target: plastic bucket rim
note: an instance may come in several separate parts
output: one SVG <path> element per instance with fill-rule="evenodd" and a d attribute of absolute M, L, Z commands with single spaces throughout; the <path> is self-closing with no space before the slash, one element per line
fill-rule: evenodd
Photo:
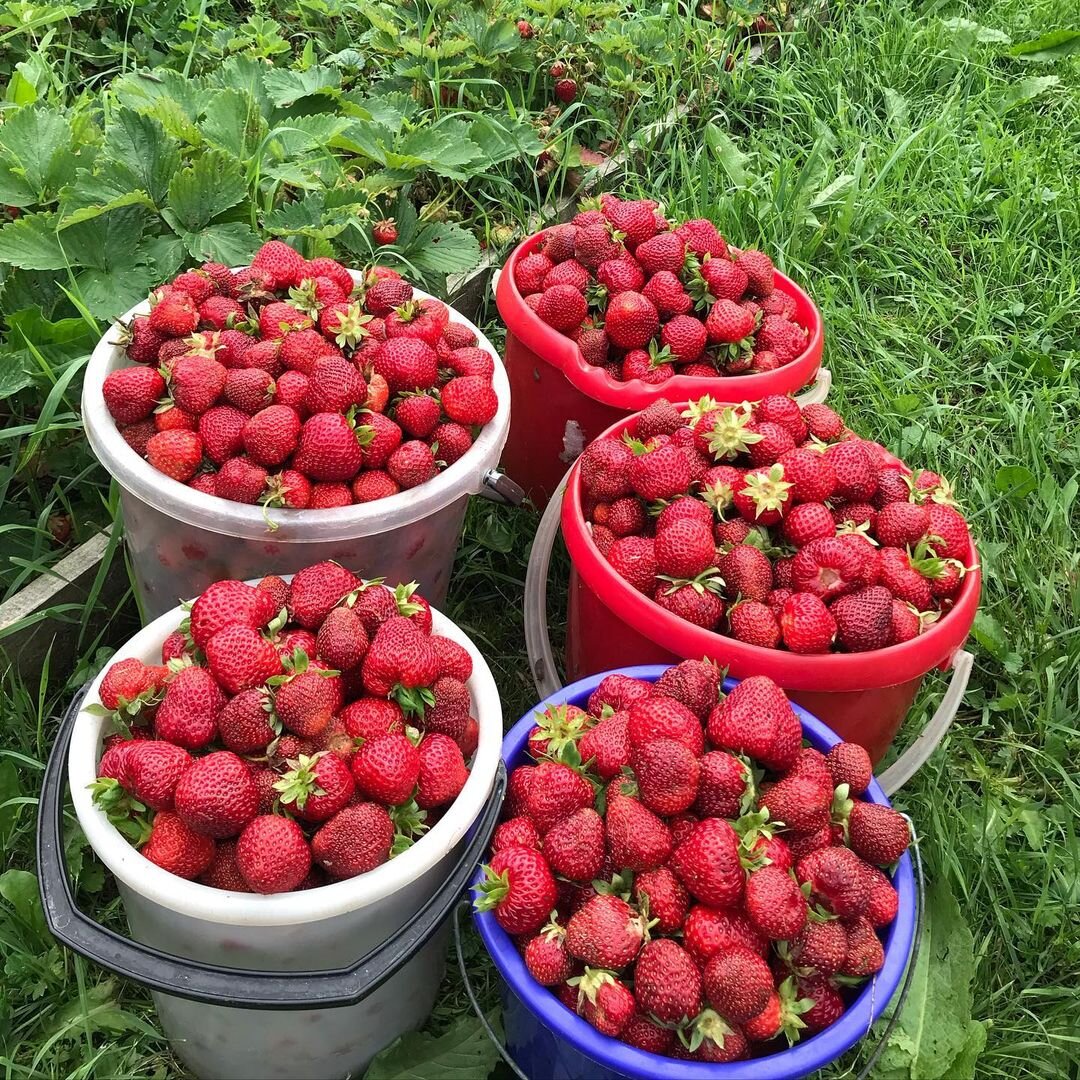
<path fill-rule="evenodd" d="M 785 1050 L 764 1057 L 723 1064 L 686 1062 L 649 1053 L 604 1035 L 565 1008 L 550 990 L 535 983 L 508 934 L 498 925 L 493 912 L 473 912 L 473 918 L 491 958 L 504 982 L 534 1017 L 581 1054 L 610 1070 L 640 1080 L 662 1074 L 672 1080 L 772 1080 L 779 1077 L 804 1077 L 830 1064 L 868 1034 L 873 1023 L 880 1017 L 900 986 L 914 942 L 916 889 L 910 854 L 904 853 L 891 879 L 900 897 L 898 913 L 886 933 L 884 966 L 862 989 L 837 1023 Z M 580 678 L 537 704 L 510 729 L 503 741 L 503 757 L 509 770 L 521 755 L 538 710 L 587 696 L 610 671 Z M 791 704 L 811 742 L 828 747 L 842 740 L 825 723 L 792 701 Z M 629 676 L 654 681 L 671 665 L 645 665 L 614 669 Z M 891 805 L 875 778 L 866 793 L 870 801 Z M 884 983 L 888 993 L 878 993 L 878 983 Z M 739 680 L 725 679 L 725 688 Z M 473 884 L 481 880 L 479 870 Z"/>
<path fill-rule="evenodd" d="M 745 664 L 748 675 L 762 668 L 787 690 L 835 692 L 863 691 L 901 684 L 923 676 L 950 659 L 961 647 L 972 629 L 981 589 L 981 570 L 973 537 L 967 564 L 974 568 L 966 574 L 952 610 L 914 639 L 869 652 L 802 655 L 752 645 L 693 625 L 662 609 L 617 574 L 593 546 L 581 510 L 580 458 L 570 470 L 561 508 L 561 527 L 572 565 L 584 583 L 619 620 L 656 644 L 668 649 L 673 641 L 691 640 L 694 646 L 687 656 L 711 655 L 725 662 Z M 636 414 L 617 421 L 596 438 L 601 439 L 636 423 Z M 890 670 L 887 683 L 870 673 Z M 923 659 L 923 654 L 935 656 L 933 660 Z"/>
<path fill-rule="evenodd" d="M 193 489 L 156 470 L 126 443 L 104 402 L 101 386 L 121 348 L 108 340 L 117 325 L 149 310 L 149 301 L 142 301 L 113 322 L 95 345 L 84 375 L 81 403 L 84 432 L 96 457 L 126 494 L 187 525 L 243 539 L 281 543 L 299 543 L 349 540 L 406 526 L 482 489 L 485 473 L 496 466 L 508 436 L 511 403 L 508 375 L 497 351 L 480 328 L 447 303 L 452 321 L 463 324 L 477 336 L 477 346 L 490 353 L 495 362 L 493 380 L 499 409 L 464 455 L 426 483 L 373 502 L 337 508 L 309 510 L 276 509 L 271 513 L 278 530 L 269 531 L 261 507 L 234 502 Z M 400 516 L 389 528 L 377 528 L 382 518 Z M 413 295 L 419 299 L 439 299 L 415 287 Z M 361 278 L 359 271 L 349 270 L 355 281 Z"/>
<path fill-rule="evenodd" d="M 455 850 L 478 819 L 491 792 L 500 758 L 503 731 L 501 701 L 487 662 L 468 636 L 441 612 L 432 607 L 433 632 L 454 639 L 469 652 L 474 667 L 468 683 L 479 730 L 479 742 L 466 785 L 438 822 L 406 851 L 365 874 L 304 891 L 264 895 L 223 890 L 177 877 L 146 859 L 118 831 L 92 801 L 88 786 L 95 778 L 104 718 L 87 713 L 87 707 L 99 701 L 98 690 L 109 664 L 93 679 L 74 726 L 68 757 L 67 778 L 78 821 L 92 850 L 112 873 L 118 885 L 181 915 L 222 925 L 253 926 L 286 926 L 326 919 L 375 904 L 424 876 Z M 162 642 L 184 615 L 178 606 L 144 627 L 110 658 L 109 665 L 132 655 L 143 659 L 159 651 Z"/>
<path fill-rule="evenodd" d="M 773 393 L 792 393 L 813 379 L 821 365 L 824 339 L 824 322 L 816 303 L 799 284 L 778 270 L 774 271 L 776 283 L 804 304 L 811 315 L 806 349 L 795 359 L 772 372 L 762 372 L 709 379 L 677 375 L 661 384 L 651 385 L 633 379 L 628 382 L 615 380 L 602 371 L 587 365 L 575 343 L 543 322 L 524 302 L 514 280 L 514 271 L 518 258 L 530 254 L 544 236 L 545 229 L 525 239 L 512 252 L 500 275 L 496 290 L 497 307 L 509 333 L 515 334 L 513 322 L 524 318 L 531 332 L 543 335 L 548 348 L 540 358 L 561 372 L 577 390 L 601 404 L 629 412 L 642 408 L 658 397 L 700 396 L 708 391 L 720 402 L 756 400 Z M 787 374 L 787 379 L 778 378 L 781 373 Z"/>

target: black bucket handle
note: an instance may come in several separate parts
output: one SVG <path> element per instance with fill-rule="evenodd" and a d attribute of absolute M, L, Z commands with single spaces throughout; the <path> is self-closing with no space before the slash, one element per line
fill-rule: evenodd
<path fill-rule="evenodd" d="M 63 807 L 64 773 L 73 729 L 89 687 L 84 687 L 71 703 L 62 720 L 45 771 L 40 800 L 37 833 L 37 856 L 40 896 L 48 929 L 61 944 L 101 966 L 151 989 L 197 1002 L 241 1008 L 277 1010 L 335 1008 L 356 1004 L 378 988 L 431 939 L 459 902 L 488 846 L 498 820 L 507 781 L 506 767 L 500 759 L 490 798 L 459 859 L 443 885 L 408 922 L 384 943 L 347 967 L 322 971 L 262 971 L 207 964 L 170 954 L 129 939 L 97 923 L 76 906 L 66 864 L 63 845 Z"/>

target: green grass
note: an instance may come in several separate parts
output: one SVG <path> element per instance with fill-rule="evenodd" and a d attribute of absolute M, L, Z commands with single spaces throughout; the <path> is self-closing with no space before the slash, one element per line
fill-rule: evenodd
<path fill-rule="evenodd" d="M 1080 459 L 1077 330 L 1080 326 L 1075 240 L 1080 234 L 1075 178 L 1080 174 L 1080 82 L 1076 59 L 1024 63 L 991 34 L 947 23 L 958 15 L 1023 41 L 1079 20 L 1076 3 L 920 4 L 875 0 L 832 5 L 826 25 L 809 22 L 784 34 L 768 62 L 724 73 L 718 40 L 703 33 L 657 76 L 656 115 L 679 98 L 691 102 L 688 121 L 638 155 L 626 188 L 659 195 L 674 213 L 712 215 L 734 243 L 761 244 L 816 297 L 826 321 L 826 361 L 837 379 L 833 399 L 854 427 L 953 479 L 974 526 L 984 571 L 984 598 L 972 641 L 977 663 L 965 704 L 943 748 L 897 799 L 918 824 L 929 878 L 950 885 L 975 941 L 974 1016 L 989 1025 L 978 1077 L 1065 1077 L 1080 1070 L 1080 941 L 1075 914 L 1080 904 L 1080 798 L 1073 764 L 1080 759 L 1080 604 L 1076 479 Z M 147 997 L 51 947 L 30 902 L 19 899 L 26 882 L 8 877 L 0 902 L 0 943 L 6 991 L 0 997 L 0 1066 L 10 1078 L 181 1076 L 154 1024 Z M 491 659 L 509 724 L 535 699 L 524 655 L 520 599 L 534 516 L 480 505 L 471 514 L 448 609 Z M 33 797 L 56 715 L 77 677 L 48 670 L 29 684 L 6 674 L 0 765 L 0 834 L 8 867 L 32 870 Z M 99 869 L 88 858 L 79 872 L 82 900 L 106 919 L 118 920 L 117 901 Z M 450 974 L 436 1025 L 465 1009 L 459 982 Z M 100 644 L 119 645 L 132 616 L 129 606 Z M 494 992 L 478 950 L 471 962 L 490 1002 Z M 935 676 L 919 706 L 925 712 L 944 683 Z"/>

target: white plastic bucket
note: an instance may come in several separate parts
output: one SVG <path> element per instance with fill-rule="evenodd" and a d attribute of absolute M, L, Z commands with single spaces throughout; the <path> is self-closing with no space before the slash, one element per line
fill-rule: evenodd
<path fill-rule="evenodd" d="M 338 971 L 385 943 L 444 889 L 466 845 L 466 836 L 482 816 L 494 827 L 491 802 L 501 755 L 502 713 L 498 692 L 486 662 L 465 634 L 438 611 L 433 611 L 433 631 L 461 643 L 472 657 L 473 671 L 468 683 L 479 728 L 479 742 L 466 786 L 444 815 L 412 848 L 365 875 L 294 894 L 260 895 L 224 891 L 178 878 L 146 860 L 114 827 L 93 802 L 87 786 L 95 779 L 106 720 L 87 711 L 97 700 L 101 675 L 92 683 L 71 728 L 66 768 L 75 811 L 89 844 L 116 879 L 133 939 L 164 953 L 210 965 L 259 971 L 294 972 L 300 985 L 308 971 Z M 420 1026 L 432 1010 L 443 970 L 446 923 L 391 976 L 356 1005 L 283 1011 L 215 1005 L 158 992 L 153 995 L 162 1025 L 176 1053 L 198 1077 L 228 1080 L 323 1080 L 361 1074 L 372 1057 L 403 1032 Z M 50 926 L 66 943 L 79 947 L 63 933 L 70 919 L 91 920 L 77 911 L 58 916 L 68 884 L 58 887 L 54 870 L 62 869 L 62 841 L 48 834 L 47 824 L 39 826 L 39 860 L 43 865 L 43 897 Z M 178 607 L 137 633 L 113 658 L 160 662 L 160 644 L 186 614 Z M 124 975 L 140 976 L 124 969 L 123 940 L 96 926 L 114 945 L 81 951 Z M 471 865 L 453 877 L 465 887 L 486 847 L 486 836 Z M 42 819 L 63 806 L 55 790 L 47 800 L 43 791 Z M 50 761 L 49 771 L 62 776 L 63 761 Z"/>
<path fill-rule="evenodd" d="M 495 360 L 493 383 L 499 402 L 498 410 L 466 454 L 423 485 L 371 503 L 323 510 L 271 510 L 270 517 L 279 527 L 270 532 L 261 506 L 236 503 L 197 491 L 161 473 L 127 446 L 105 404 L 101 386 L 109 372 L 129 364 L 123 348 L 112 343 L 116 328 L 110 328 L 94 348 L 84 376 L 82 410 L 85 432 L 95 455 L 120 485 L 125 534 L 145 617 L 154 617 L 174 606 L 180 598 L 197 595 L 215 580 L 256 578 L 268 573 L 290 573 L 321 560 L 334 559 L 365 577 L 377 572 L 392 581 L 419 581 L 425 595 L 437 606 L 444 601 L 469 495 L 491 491 L 499 475 L 494 473 L 509 432 L 510 386 L 499 354 L 476 326 L 451 307 L 451 321 L 466 325 Z M 148 300 L 122 315 L 123 322 L 149 311 Z M 414 289 L 414 297 L 426 300 L 430 295 Z"/>

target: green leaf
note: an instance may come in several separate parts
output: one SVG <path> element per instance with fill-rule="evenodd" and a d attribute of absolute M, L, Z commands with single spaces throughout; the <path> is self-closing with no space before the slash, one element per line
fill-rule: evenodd
<path fill-rule="evenodd" d="M 0 895 L 11 907 L 17 917 L 35 930 L 44 931 L 44 920 L 40 905 L 37 881 L 35 875 L 26 871 L 10 868 L 0 875 Z"/>
<path fill-rule="evenodd" d="M 993 615 L 984 608 L 977 612 L 972 631 L 977 642 L 1010 673 L 1016 673 L 1020 670 L 1021 662 L 1020 657 L 1012 650 L 1005 630 Z"/>
<path fill-rule="evenodd" d="M 498 1053 L 478 1019 L 470 1015 L 459 1018 L 444 1034 L 437 1037 L 425 1032 L 413 1032 L 400 1037 L 375 1057 L 364 1076 L 364 1080 L 477 1080 L 488 1075 L 498 1060 Z"/>
<path fill-rule="evenodd" d="M 144 239 L 141 250 L 147 263 L 154 267 L 156 280 L 163 281 L 170 279 L 178 273 L 188 257 L 187 250 L 182 240 L 170 232 L 159 236 Z"/>
<path fill-rule="evenodd" d="M 53 213 L 25 214 L 0 228 L 0 261 L 25 269 L 34 270 L 58 270 L 67 267 L 67 262 L 57 234 L 57 215 Z"/>
<path fill-rule="evenodd" d="M 22 795 L 19 782 L 19 770 L 11 759 L 6 758 L 0 761 L 0 844 L 7 845 L 22 808 L 20 804 L 11 802 Z M 0 384 L 4 377 L 3 364 L 0 362 Z"/>
<path fill-rule="evenodd" d="M 705 143 L 726 173 L 734 186 L 743 187 L 746 183 L 745 163 L 747 159 L 746 155 L 740 151 L 731 138 L 714 123 L 710 120 L 705 126 Z"/>
<path fill-rule="evenodd" d="M 243 161 L 255 158 L 269 129 L 257 103 L 250 93 L 235 89 L 225 89 L 213 95 L 207 109 L 207 116 L 199 126 L 207 142 Z"/>
<path fill-rule="evenodd" d="M 543 151 L 543 144 L 533 126 L 524 120 L 513 121 L 506 117 L 479 116 L 469 126 L 469 139 L 479 147 L 485 168 L 503 161 L 529 156 L 534 157 Z"/>
<path fill-rule="evenodd" d="M 1014 45 L 1009 51 L 1010 55 L 1024 61 L 1051 61 L 1080 52 L 1080 29 L 1058 29 L 1042 35 L 1038 38 Z"/>
<path fill-rule="evenodd" d="M 338 90 L 341 84 L 341 72 L 336 67 L 316 66 L 300 71 L 284 69 L 270 69 L 265 73 L 264 80 L 269 95 L 274 104 L 280 107 L 290 106 L 300 99 L 315 94 L 322 94 Z"/>
<path fill-rule="evenodd" d="M 34 105 L 17 109 L 5 115 L 5 122 L 0 127 L 0 150 L 6 166 L 14 167 L 36 197 L 35 201 L 41 203 L 48 202 L 60 188 L 74 177 L 78 161 L 72 150 L 72 134 L 70 124 L 59 111 L 42 105 Z"/>
<path fill-rule="evenodd" d="M 247 194 L 247 186 L 240 162 L 230 155 L 220 151 L 208 151 L 192 164 L 175 175 L 169 186 L 168 196 L 169 212 L 167 219 L 178 232 L 198 232 L 220 214 L 241 202 Z"/>
<path fill-rule="evenodd" d="M 1003 114 L 1020 105 L 1030 102 L 1060 84 L 1061 80 L 1059 76 L 1052 75 L 1048 76 L 1029 76 L 1021 79 L 1009 86 L 1001 96 L 998 102 L 997 108 L 998 114 Z"/>
<path fill-rule="evenodd" d="M 164 203 L 169 185 L 181 163 L 179 143 L 167 134 L 161 122 L 151 116 L 140 114 L 131 109 L 121 108 L 112 115 L 107 129 L 103 156 L 104 160 L 99 162 L 99 171 L 121 174 L 129 187 L 144 191 L 157 207 Z"/>
<path fill-rule="evenodd" d="M 135 206 L 125 206 L 100 215 L 92 220 L 64 226 L 60 234 L 60 242 L 71 264 L 92 267 L 103 270 L 126 268 L 139 261 L 136 251 L 140 244 L 148 219 L 145 209 Z"/>
<path fill-rule="evenodd" d="M 1035 491 L 1038 485 L 1036 478 L 1030 469 L 1023 466 L 1015 465 L 999 467 L 995 475 L 995 489 L 1013 499 L 1023 499 Z"/>
<path fill-rule="evenodd" d="M 210 225 L 200 230 L 183 234 L 182 240 L 192 257 L 198 262 L 215 261 L 231 266 L 247 265 L 260 243 L 260 238 L 246 222 L 228 222 Z"/>
<path fill-rule="evenodd" d="M 977 41 L 983 43 L 1011 44 L 1011 39 L 1007 32 L 983 26 L 967 18 L 957 17 L 944 20 L 942 24 L 947 30 L 951 30 L 958 38 Z"/>
<path fill-rule="evenodd" d="M 947 884 L 940 880 L 928 889 L 926 919 L 920 951 L 906 1004 L 871 1076 L 878 1078 L 908 1077 L 912 1080 L 936 1080 L 961 1076 L 954 1067 L 961 1060 L 973 1066 L 978 1050 L 972 1027 L 982 1027 L 972 1019 L 972 983 L 975 967 L 972 935 Z"/>
<path fill-rule="evenodd" d="M 127 310 L 144 299 L 158 279 L 153 267 L 141 264 L 110 268 L 90 268 L 80 271 L 75 278 L 75 285 L 81 298 L 95 318 L 108 320 Z"/>
<path fill-rule="evenodd" d="M 29 354 L 23 351 L 5 351 L 0 352 L 0 401 L 9 397 L 33 383 L 34 377 L 29 365 L 31 360 Z"/>
<path fill-rule="evenodd" d="M 40 371 L 34 352 L 46 362 L 53 371 L 64 367 L 75 358 L 92 350 L 97 340 L 97 333 L 81 318 L 66 318 L 54 322 L 46 319 L 38 306 L 10 312 L 6 317 L 9 330 L 7 341 L 8 349 L 0 360 L 0 372 L 4 371 L 10 357 L 14 365 L 24 365 L 32 373 Z"/>
<path fill-rule="evenodd" d="M 416 235 L 414 249 L 410 248 L 408 258 L 418 269 L 443 274 L 468 271 L 476 266 L 480 258 L 480 248 L 476 237 L 456 224 L 448 222 L 439 222 L 423 226 Z"/>

